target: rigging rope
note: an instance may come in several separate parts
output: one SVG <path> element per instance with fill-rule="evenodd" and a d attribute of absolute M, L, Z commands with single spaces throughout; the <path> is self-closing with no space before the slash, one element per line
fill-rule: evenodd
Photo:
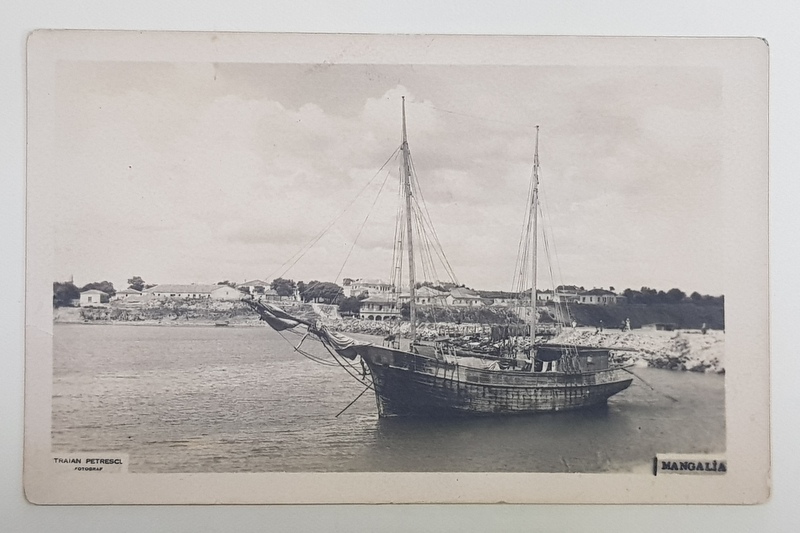
<path fill-rule="evenodd" d="M 368 386 L 361 392 L 361 393 L 344 408 L 341 411 L 335 415 L 335 418 L 337 418 L 342 414 L 349 408 L 369 390 L 372 388 Z"/>
<path fill-rule="evenodd" d="M 427 221 L 435 241 L 435 248 L 449 277 L 454 284 L 458 285 L 458 281 L 454 271 L 451 266 L 445 254 L 437 233 L 433 224 L 425 201 L 423 192 L 420 186 L 413 159 L 409 152 L 410 167 L 415 188 L 418 193 L 421 200 L 424 211 L 423 222 L 427 216 Z M 414 201 L 417 202 L 415 196 Z"/>
<path fill-rule="evenodd" d="M 377 202 L 386 184 L 391 173 L 387 171 L 386 176 L 383 181 L 380 188 L 377 193 L 368 212 L 359 228 L 355 238 L 333 282 L 337 283 L 341 274 L 344 269 L 349 258 L 369 218 L 372 213 Z"/>
<path fill-rule="evenodd" d="M 324 366 L 338 366 L 330 362 L 322 359 L 309 353 L 299 349 L 299 344 L 296 346 L 283 335 L 282 332 L 278 331 L 279 335 L 296 351 L 305 357 L 316 363 L 320 364 Z M 306 339 L 304 335 L 303 340 Z M 300 343 L 302 345 L 302 339 Z"/>
<path fill-rule="evenodd" d="M 337 363 L 352 377 L 358 382 L 365 386 L 374 390 L 373 384 L 370 382 L 366 382 L 357 376 L 352 374 L 348 369 L 339 359 L 338 354 L 328 346 L 328 344 L 320 340 L 321 343 L 332 356 Z"/>
<path fill-rule="evenodd" d="M 338 215 L 331 220 L 318 234 L 309 241 L 267 277 L 270 278 L 274 277 L 276 273 L 281 272 L 280 277 L 286 274 L 326 233 L 347 211 L 380 174 L 384 168 L 397 154 L 401 147 L 397 147 L 376 173 Z M 289 266 L 282 271 L 283 267 L 292 260 L 295 259 Z"/>
<path fill-rule="evenodd" d="M 395 232 L 393 246 L 393 251 L 390 278 L 390 283 L 394 288 L 394 294 L 398 294 L 402 283 L 402 277 L 403 233 L 403 210 L 404 202 L 398 202 L 395 221 Z M 402 197 L 402 193 L 403 187 L 402 180 L 398 180 L 398 198 Z M 398 166 L 398 172 L 402 171 Z"/>

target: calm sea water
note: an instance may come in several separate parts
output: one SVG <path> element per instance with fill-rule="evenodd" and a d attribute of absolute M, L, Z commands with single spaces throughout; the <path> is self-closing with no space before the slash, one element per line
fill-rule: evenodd
<path fill-rule="evenodd" d="M 130 454 L 130 472 L 395 471 L 600 472 L 648 468 L 656 452 L 721 452 L 725 449 L 724 376 L 638 368 L 636 372 L 661 392 L 679 399 L 676 403 L 635 380 L 629 389 L 611 398 L 607 407 L 584 411 L 511 417 L 441 420 L 377 418 L 373 392 L 369 391 L 341 416 L 334 416 L 364 389 L 339 367 L 323 367 L 294 352 L 291 345 L 267 327 L 178 327 L 56 324 L 55 328 L 52 446 L 53 452 L 112 451 Z M 323 358 L 327 353 L 308 340 L 304 345 Z"/>

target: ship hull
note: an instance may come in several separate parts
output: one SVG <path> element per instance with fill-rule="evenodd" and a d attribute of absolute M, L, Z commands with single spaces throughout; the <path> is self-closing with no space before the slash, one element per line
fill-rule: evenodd
<path fill-rule="evenodd" d="M 471 367 L 423 355 L 375 345 L 369 345 L 356 348 L 372 372 L 379 417 L 402 416 L 500 415 L 541 413 L 580 409 L 605 404 L 608 398 L 627 388 L 632 382 L 632 376 L 619 367 L 577 374 L 558 372 L 535 372 L 516 370 L 489 370 Z"/>

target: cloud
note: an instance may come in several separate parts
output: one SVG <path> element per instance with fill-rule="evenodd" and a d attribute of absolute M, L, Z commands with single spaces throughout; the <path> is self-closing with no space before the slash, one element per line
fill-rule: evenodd
<path fill-rule="evenodd" d="M 348 267 L 357 276 L 387 276 L 397 210 L 400 158 L 389 158 L 401 142 L 401 96 L 405 96 L 409 140 L 415 171 L 440 239 L 462 282 L 505 289 L 511 278 L 532 165 L 535 124 L 540 123 L 541 192 L 572 283 L 622 285 L 638 277 L 623 260 L 632 251 L 655 272 L 649 284 L 674 277 L 658 265 L 681 269 L 677 261 L 664 261 L 665 249 L 680 243 L 684 254 L 704 265 L 716 264 L 718 251 L 697 240 L 674 237 L 699 232 L 714 241 L 722 231 L 716 216 L 720 169 L 718 149 L 718 83 L 713 73 L 702 71 L 622 71 L 615 69 L 432 67 L 340 65 L 309 71 L 307 66 L 179 64 L 75 63 L 60 68 L 57 118 L 59 179 L 54 180 L 54 196 L 59 198 L 57 260 L 71 270 L 131 269 L 172 281 L 257 277 L 277 268 L 334 220 L 338 220 L 296 266 L 296 278 L 334 276 L 352 247 Z M 715 281 L 701 272 L 685 275 L 685 285 L 714 287 Z M 98 250 L 86 236 L 101 227 L 110 248 Z"/>

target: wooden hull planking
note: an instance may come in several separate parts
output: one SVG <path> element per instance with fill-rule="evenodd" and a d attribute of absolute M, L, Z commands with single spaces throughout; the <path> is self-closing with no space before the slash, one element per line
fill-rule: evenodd
<path fill-rule="evenodd" d="M 560 372 L 526 372 L 518 370 L 488 370 L 464 366 L 422 355 L 374 345 L 359 346 L 357 350 L 369 367 L 373 377 L 379 416 L 436 416 L 459 415 L 522 414 L 572 410 L 603 404 L 611 396 L 627 388 L 632 382 L 632 376 L 620 368 L 577 374 L 568 374 Z"/>

